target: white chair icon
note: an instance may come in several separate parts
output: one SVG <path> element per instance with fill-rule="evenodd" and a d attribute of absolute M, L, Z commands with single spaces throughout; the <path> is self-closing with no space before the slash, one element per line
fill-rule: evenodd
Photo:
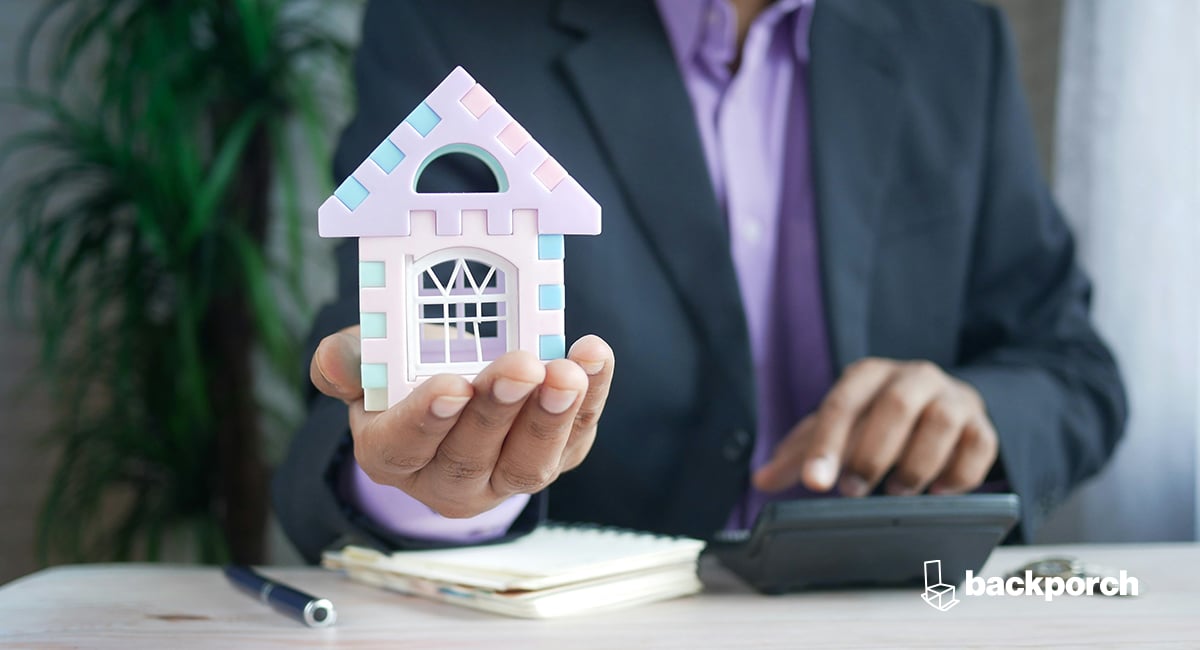
<path fill-rule="evenodd" d="M 956 597 L 956 587 L 942 582 L 941 560 L 924 561 L 925 590 L 922 596 L 923 600 L 932 607 L 943 612 L 947 611 L 960 602 Z"/>

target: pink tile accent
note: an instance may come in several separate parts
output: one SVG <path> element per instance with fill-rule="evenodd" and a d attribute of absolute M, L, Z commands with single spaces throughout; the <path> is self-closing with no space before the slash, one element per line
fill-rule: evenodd
<path fill-rule="evenodd" d="M 481 117 L 488 109 L 496 103 L 494 99 L 482 85 L 477 83 L 460 99 L 460 103 L 477 118 Z"/>
<path fill-rule="evenodd" d="M 567 171 L 551 157 L 547 157 L 545 161 L 535 170 L 534 175 L 547 189 L 553 191 L 562 180 L 567 177 Z"/>
<path fill-rule="evenodd" d="M 497 138 L 511 153 L 516 154 L 522 150 L 532 139 L 528 132 L 515 121 L 513 121 L 498 134 Z"/>

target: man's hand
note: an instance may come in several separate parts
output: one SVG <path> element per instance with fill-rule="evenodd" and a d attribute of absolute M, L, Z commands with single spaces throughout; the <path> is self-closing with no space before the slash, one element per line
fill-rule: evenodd
<path fill-rule="evenodd" d="M 829 491 L 837 481 L 840 492 L 847 496 L 867 496 L 890 470 L 886 490 L 889 494 L 910 495 L 928 491 L 937 494 L 963 493 L 979 486 L 997 458 L 998 440 L 978 391 L 926 361 L 906 362 L 870 358 L 851 365 L 815 412 L 802 420 L 779 445 L 773 458 L 753 476 L 756 487 L 766 491 L 780 491 L 801 482 L 814 491 Z"/>
<path fill-rule="evenodd" d="M 357 325 L 323 339 L 309 367 L 312 381 L 319 391 L 347 402 L 356 460 L 365 473 L 375 482 L 399 488 L 445 517 L 470 517 L 491 509 L 513 494 L 538 492 L 554 481 L 560 473 L 578 466 L 590 450 L 607 396 L 614 367 L 613 350 L 598 336 L 584 336 L 573 345 L 567 358 L 544 363 L 526 351 L 509 352 L 490 364 L 471 382 L 450 374 L 434 376 L 420 384 L 410 395 L 384 412 L 365 412 L 360 373 L 361 344 Z"/>

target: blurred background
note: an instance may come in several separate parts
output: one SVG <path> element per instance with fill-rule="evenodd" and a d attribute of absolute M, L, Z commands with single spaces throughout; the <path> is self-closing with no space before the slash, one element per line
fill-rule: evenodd
<path fill-rule="evenodd" d="M 0 10 L 0 271 L 5 304 L 0 313 L 0 584 L 53 562 L 107 559 L 298 561 L 266 512 L 265 481 L 300 414 L 300 341 L 313 310 L 333 293 L 329 245 L 315 237 L 315 208 L 331 188 L 327 157 L 352 106 L 346 62 L 356 37 L 362 2 L 305 0 L 158 3 L 148 0 L 8 0 Z M 1131 423 L 1114 462 L 1061 509 L 1042 533 L 1042 542 L 1192 540 L 1200 536 L 1200 112 L 1200 4 L 1191 0 L 996 0 L 1012 24 L 1046 174 L 1076 232 L 1083 261 L 1095 281 L 1094 317 L 1118 354 L 1131 396 Z M 45 19 L 29 42 L 29 26 Z"/>

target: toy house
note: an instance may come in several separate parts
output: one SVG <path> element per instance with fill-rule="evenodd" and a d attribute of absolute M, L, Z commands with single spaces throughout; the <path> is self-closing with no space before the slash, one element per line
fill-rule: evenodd
<path fill-rule="evenodd" d="M 362 374 L 366 410 L 384 410 L 404 398 L 421 380 L 441 372 L 472 377 L 493 360 L 512 349 L 529 350 L 544 360 L 565 357 L 563 235 L 598 235 L 601 228 L 601 207 L 463 68 L 456 68 L 361 164 L 320 207 L 318 217 L 321 237 L 358 237 Z M 449 154 L 468 154 L 483 162 L 495 176 L 498 193 L 418 194 L 418 179 L 432 161 Z"/>

